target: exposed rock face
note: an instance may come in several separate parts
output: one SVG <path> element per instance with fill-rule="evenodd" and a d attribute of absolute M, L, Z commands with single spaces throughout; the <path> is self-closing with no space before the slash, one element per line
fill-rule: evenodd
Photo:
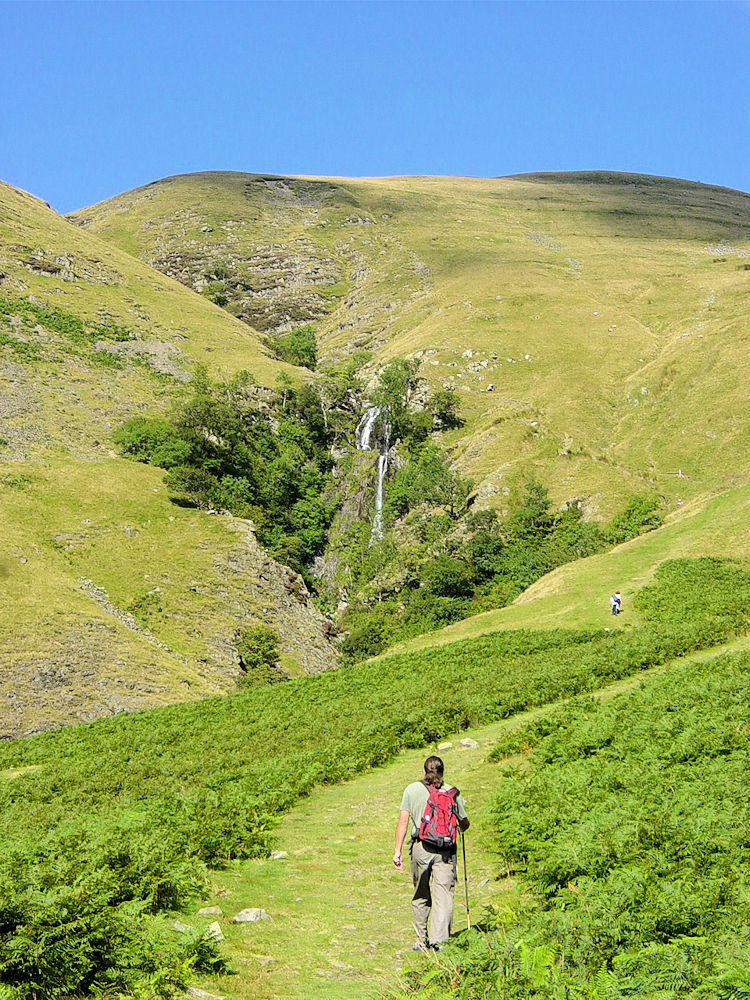
<path fill-rule="evenodd" d="M 349 532 L 357 522 L 371 522 L 374 506 L 375 479 L 377 464 L 377 453 L 366 451 L 354 451 L 337 465 L 337 497 L 338 507 L 330 529 L 325 554 L 314 562 L 312 571 L 321 588 L 327 592 L 333 606 L 347 601 L 349 577 L 342 569 L 340 552 L 347 544 Z"/>
<path fill-rule="evenodd" d="M 206 293 L 221 305 L 233 306 L 231 311 L 255 329 L 264 332 L 282 331 L 303 323 L 319 319 L 330 310 L 329 302 L 317 287 L 334 286 L 343 276 L 340 266 L 335 260 L 322 254 L 320 249 L 302 240 L 288 245 L 258 245 L 248 258 L 237 261 L 231 246 L 220 244 L 197 246 L 193 249 L 170 250 L 153 256 L 148 260 L 151 266 L 200 293 Z"/>
<path fill-rule="evenodd" d="M 122 285 L 122 277 L 115 269 L 104 264 L 101 260 L 83 257 L 70 252 L 54 256 L 39 248 L 33 250 L 23 247 L 16 248 L 15 262 L 23 266 L 31 274 L 50 276 L 66 282 L 82 281 L 106 285 Z"/>
<path fill-rule="evenodd" d="M 150 630 L 112 599 L 106 590 L 88 577 L 70 581 L 70 612 L 63 622 L 51 612 L 50 621 L 40 621 L 36 634 L 8 636 L 0 645 L 0 739 L 18 737 L 75 722 L 87 722 L 105 716 L 234 691 L 241 672 L 236 646 L 237 632 L 259 621 L 272 625 L 281 636 L 282 666 L 294 673 L 314 673 L 337 666 L 333 624 L 315 608 L 301 576 L 270 558 L 257 542 L 250 522 L 228 519 L 227 526 L 236 537 L 234 545 L 217 547 L 212 571 L 196 581 L 185 596 L 182 611 L 199 623 L 207 653 L 187 655 L 159 637 L 159 619 Z M 76 539 L 58 534 L 56 543 L 73 553 Z M 82 531 L 78 543 L 85 544 L 87 535 Z M 169 618 L 160 623 L 169 632 Z M 27 564 L 26 556 L 18 556 L 19 563 Z"/>
<path fill-rule="evenodd" d="M 187 370 L 186 361 L 176 345 L 152 338 L 145 340 L 138 340 L 122 343 L 109 343 L 101 341 L 96 342 L 95 349 L 126 359 L 146 364 L 161 374 L 170 376 L 183 383 L 189 381 L 190 376 Z"/>
<path fill-rule="evenodd" d="M 252 608 L 256 616 L 276 628 L 282 638 L 281 651 L 296 661 L 306 673 L 314 673 L 337 666 L 337 653 L 330 639 L 332 624 L 313 604 L 303 579 L 293 570 L 274 561 L 260 546 L 249 522 L 236 519 L 229 525 L 237 533 L 238 542 L 225 559 L 216 564 L 217 576 L 231 583 L 231 589 L 222 592 L 222 599 L 227 602 L 230 610 L 236 609 L 238 620 L 246 619 L 248 608 Z"/>

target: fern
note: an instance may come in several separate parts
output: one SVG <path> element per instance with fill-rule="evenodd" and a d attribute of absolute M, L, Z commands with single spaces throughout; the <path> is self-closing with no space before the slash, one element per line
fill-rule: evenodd
<path fill-rule="evenodd" d="M 622 994 L 618 981 L 615 975 L 602 967 L 590 978 L 589 985 L 588 1000 L 621 1000 Z"/>
<path fill-rule="evenodd" d="M 542 945 L 533 948 L 521 941 L 518 948 L 521 974 L 529 981 L 530 985 L 536 988 L 548 985 L 551 980 L 551 970 L 556 957 L 554 947 L 550 945 Z"/>
<path fill-rule="evenodd" d="M 746 966 L 741 967 L 734 965 L 715 982 L 715 996 L 720 1000 L 748 1000 L 750 996 L 750 969 Z"/>

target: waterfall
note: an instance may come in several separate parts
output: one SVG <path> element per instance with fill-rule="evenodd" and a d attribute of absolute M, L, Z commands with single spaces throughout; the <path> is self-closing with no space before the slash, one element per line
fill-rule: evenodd
<path fill-rule="evenodd" d="M 385 422 L 383 444 L 382 450 L 378 460 L 377 481 L 375 499 L 375 513 L 373 521 L 370 545 L 382 539 L 384 534 L 382 513 L 384 492 L 384 481 L 388 466 L 388 456 L 390 445 L 390 423 L 386 416 Z"/>
<path fill-rule="evenodd" d="M 373 520 L 370 545 L 382 539 L 384 533 L 382 512 L 384 497 L 384 482 L 388 467 L 388 454 L 390 446 L 390 423 L 387 410 L 383 422 L 383 437 L 381 451 L 378 459 L 376 491 L 375 496 L 375 514 Z M 375 424 L 381 414 L 380 407 L 370 407 L 363 415 L 357 427 L 355 434 L 355 443 L 357 450 L 372 450 L 371 442 Z"/>
<path fill-rule="evenodd" d="M 376 420 L 380 414 L 380 407 L 370 407 L 363 415 L 356 429 L 355 436 L 355 446 L 357 450 L 370 450 L 370 441 Z"/>

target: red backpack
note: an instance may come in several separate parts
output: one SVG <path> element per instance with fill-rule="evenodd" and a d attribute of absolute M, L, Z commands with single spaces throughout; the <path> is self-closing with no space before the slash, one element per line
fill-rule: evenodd
<path fill-rule="evenodd" d="M 457 843 L 458 817 L 456 801 L 460 791 L 455 788 L 443 788 L 439 789 L 424 782 L 428 790 L 428 798 L 420 824 L 417 836 L 420 841 L 430 846 L 445 850 L 453 848 Z"/>

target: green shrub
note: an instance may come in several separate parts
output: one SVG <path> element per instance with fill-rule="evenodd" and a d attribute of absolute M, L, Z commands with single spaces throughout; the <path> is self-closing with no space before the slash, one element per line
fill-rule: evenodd
<path fill-rule="evenodd" d="M 219 500 L 221 495 L 221 489 L 216 477 L 209 472 L 202 469 L 189 466 L 178 466 L 170 469 L 165 479 L 170 499 L 184 506 L 193 506 L 203 509 L 212 509 Z"/>
<path fill-rule="evenodd" d="M 470 597 L 474 591 L 475 583 L 471 568 L 468 564 L 443 553 L 423 565 L 421 575 L 428 589 L 434 594 L 447 597 Z"/>
<path fill-rule="evenodd" d="M 287 678 L 279 667 L 280 651 L 279 652 L 280 637 L 274 629 L 264 624 L 259 624 L 241 632 L 238 637 L 237 648 L 241 667 L 245 672 L 245 682 L 251 684 L 273 683 Z"/>
<path fill-rule="evenodd" d="M 367 613 L 357 618 L 357 623 L 343 640 L 340 645 L 340 651 L 345 658 L 356 661 L 377 655 L 391 642 L 392 626 L 390 615 L 387 610 Z"/>
<path fill-rule="evenodd" d="M 267 338 L 266 342 L 276 358 L 290 364 L 315 370 L 317 363 L 317 347 L 314 327 L 308 324 L 293 330 L 286 334 L 280 334 Z"/>
<path fill-rule="evenodd" d="M 660 510 L 661 502 L 659 497 L 651 495 L 639 495 L 631 498 L 627 503 L 623 511 L 614 517 L 606 529 L 605 536 L 608 543 L 613 545 L 621 543 L 660 526 L 663 522 L 663 516 Z"/>
<path fill-rule="evenodd" d="M 142 462 L 155 465 L 167 469 L 186 464 L 190 456 L 190 446 L 180 435 L 178 431 L 170 421 L 159 417 L 134 417 L 114 431 L 113 438 L 122 453 Z"/>

